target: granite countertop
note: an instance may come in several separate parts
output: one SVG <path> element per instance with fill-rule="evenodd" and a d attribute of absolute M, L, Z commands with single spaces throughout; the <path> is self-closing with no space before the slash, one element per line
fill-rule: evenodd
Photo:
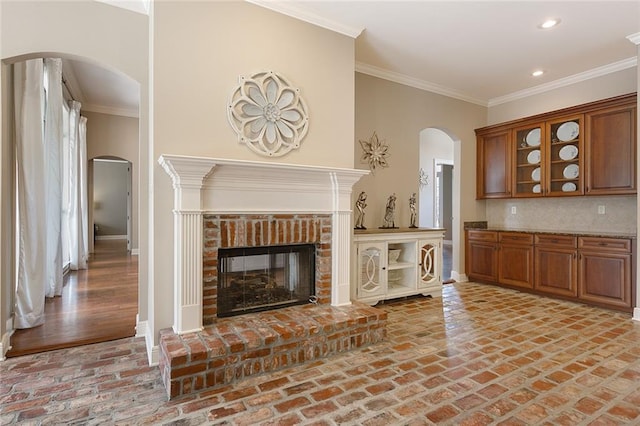
<path fill-rule="evenodd" d="M 627 238 L 636 239 L 637 235 L 634 233 L 612 232 L 594 231 L 595 232 L 581 231 L 569 231 L 551 230 L 529 229 L 512 229 L 488 227 L 486 222 L 478 221 L 480 222 L 465 222 L 464 226 L 465 230 L 474 229 L 503 232 L 515 232 L 530 233 L 552 235 L 584 236 L 587 237 L 619 238 Z"/>
<path fill-rule="evenodd" d="M 403 227 L 399 228 L 378 228 L 358 229 L 354 229 L 354 233 L 360 235 L 374 234 L 387 233 L 408 233 L 415 232 L 436 231 L 440 231 L 444 232 L 446 230 L 442 228 L 414 228 Z"/>

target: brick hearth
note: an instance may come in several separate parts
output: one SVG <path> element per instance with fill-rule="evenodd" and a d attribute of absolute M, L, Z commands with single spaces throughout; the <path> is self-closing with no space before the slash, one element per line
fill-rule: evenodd
<path fill-rule="evenodd" d="M 346 306 L 336 307 L 329 305 L 304 305 L 228 318 L 218 319 L 214 325 L 207 326 L 202 332 L 177 334 L 170 329 L 161 331 L 160 344 L 160 370 L 169 399 L 231 384 L 248 377 L 285 368 L 382 341 L 386 338 L 387 315 L 384 311 L 359 303 Z"/>

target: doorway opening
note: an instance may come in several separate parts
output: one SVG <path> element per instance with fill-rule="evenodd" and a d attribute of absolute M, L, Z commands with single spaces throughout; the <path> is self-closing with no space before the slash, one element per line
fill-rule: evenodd
<path fill-rule="evenodd" d="M 454 257 L 459 244 L 459 232 L 457 228 L 459 220 L 455 213 L 455 206 L 459 206 L 459 184 L 455 178 L 455 138 L 445 131 L 437 128 L 428 128 L 420 131 L 420 173 L 422 177 L 420 182 L 419 225 L 422 227 L 441 228 L 445 230 L 443 253 L 443 279 L 444 283 L 455 281 L 457 273 L 454 269 Z"/>
<path fill-rule="evenodd" d="M 96 242 L 108 240 L 124 240 L 124 251 L 131 252 L 132 230 L 132 190 L 132 163 L 119 157 L 105 156 L 92 159 L 89 169 L 91 177 L 89 187 L 90 191 L 89 198 L 92 202 L 89 221 L 92 225 L 93 236 L 92 240 L 94 247 Z"/>
<path fill-rule="evenodd" d="M 88 105 L 86 110 L 79 106 L 79 116 L 86 120 L 86 157 L 97 157 L 126 165 L 129 171 L 124 174 L 125 186 L 119 190 L 125 195 L 123 215 L 125 225 L 114 234 L 119 238 L 105 239 L 96 245 L 94 239 L 93 219 L 83 221 L 87 229 L 83 235 L 90 248 L 86 269 L 73 270 L 66 261 L 61 294 L 44 299 L 44 324 L 29 328 L 14 329 L 13 321 L 7 321 L 10 350 L 5 354 L 9 357 L 130 337 L 136 335 L 136 324 L 139 307 L 138 300 L 139 287 L 137 247 L 137 202 L 132 202 L 132 193 L 137 194 L 138 177 L 132 178 L 132 166 L 138 164 L 139 130 L 138 118 L 117 112 L 113 109 L 99 108 L 89 100 L 83 99 L 83 79 L 73 75 L 74 69 L 86 71 L 87 67 L 101 71 L 89 73 L 106 79 L 115 72 L 97 65 L 75 59 L 65 59 L 65 55 L 50 55 L 62 58 L 62 106 L 66 109 L 71 103 Z M 79 160 L 79 164 L 88 171 L 88 183 L 92 181 L 94 161 Z M 92 186 L 86 190 L 89 218 L 93 215 Z M 12 107 L 13 99 L 4 94 L 13 92 L 13 81 L 9 80 L 10 90 L 3 91 L 3 103 Z M 11 234 L 17 235 L 17 213 L 11 216 Z M 2 142 L 14 150 L 16 139 L 4 138 Z M 9 185 L 15 188 L 17 179 L 14 174 Z M 11 307 L 15 304 L 16 294 L 8 292 L 11 296 Z M 3 127 L 13 125 L 3 116 Z M 5 64 L 12 70 L 17 61 Z M 42 54 L 32 54 L 31 58 L 41 58 Z M 67 205 L 62 195 L 62 210 Z M 15 193 L 11 201 L 15 210 Z M 16 271 L 13 267 L 12 278 L 16 278 Z M 133 161 L 122 160 L 130 156 Z M 12 253 L 13 259 L 17 258 L 17 253 Z M 12 284 L 3 282 L 3 286 Z"/>

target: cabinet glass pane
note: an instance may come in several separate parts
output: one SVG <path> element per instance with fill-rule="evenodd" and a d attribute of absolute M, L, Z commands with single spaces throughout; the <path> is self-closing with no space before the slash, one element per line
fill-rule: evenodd
<path fill-rule="evenodd" d="M 420 276 L 422 284 L 434 282 L 438 280 L 437 269 L 437 262 L 438 246 L 430 243 L 426 243 L 421 246 L 420 253 Z"/>
<path fill-rule="evenodd" d="M 543 157 L 542 143 L 544 134 L 543 136 L 542 126 L 538 125 L 515 130 L 516 155 L 515 164 L 515 194 L 530 196 L 542 195 Z"/>
<path fill-rule="evenodd" d="M 375 293 L 381 289 L 380 267 L 381 255 L 381 250 L 376 247 L 370 247 L 360 252 L 360 289 L 366 293 Z"/>
<path fill-rule="evenodd" d="M 573 119 L 550 123 L 550 150 L 549 148 L 550 158 L 549 171 L 550 177 L 549 188 L 551 193 L 563 193 L 567 195 L 578 194 L 582 192 L 581 160 L 582 156 L 580 140 L 581 126 L 580 119 Z"/>

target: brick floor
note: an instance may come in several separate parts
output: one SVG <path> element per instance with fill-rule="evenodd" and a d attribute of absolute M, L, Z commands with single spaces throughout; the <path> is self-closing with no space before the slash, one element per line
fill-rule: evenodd
<path fill-rule="evenodd" d="M 229 425 L 419 425 L 440 424 L 463 425 L 640 425 L 640 322 L 630 320 L 630 315 L 478 284 L 460 283 L 445 285 L 442 300 L 419 297 L 378 305 L 388 313 L 388 340 L 375 345 L 273 373 L 253 377 L 237 384 L 167 402 L 158 367 L 147 367 L 144 339 L 129 339 L 9 359 L 0 363 L 0 424 L 157 424 L 180 425 L 220 424 Z"/>

